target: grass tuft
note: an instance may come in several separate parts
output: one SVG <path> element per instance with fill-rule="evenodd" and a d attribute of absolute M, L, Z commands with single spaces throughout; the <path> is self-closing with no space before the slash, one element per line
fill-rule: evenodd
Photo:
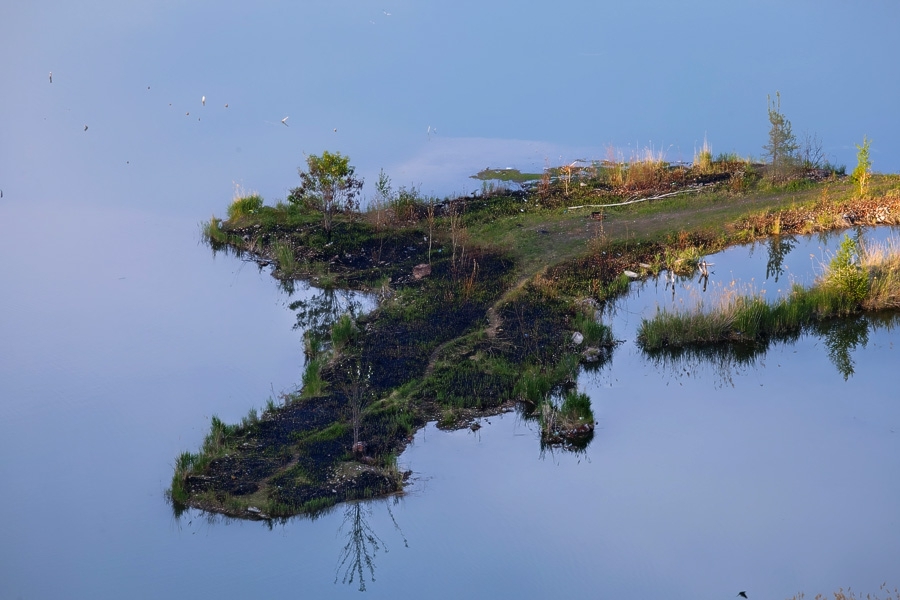
<path fill-rule="evenodd" d="M 258 193 L 254 193 L 244 196 L 236 197 L 228 207 L 228 219 L 233 222 L 238 220 L 243 217 L 247 217 L 256 214 L 263 206 L 263 199 Z"/>

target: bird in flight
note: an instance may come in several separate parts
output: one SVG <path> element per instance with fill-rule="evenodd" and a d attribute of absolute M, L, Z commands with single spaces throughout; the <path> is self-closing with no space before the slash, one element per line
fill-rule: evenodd
<path fill-rule="evenodd" d="M 287 121 L 289 119 L 288 115 L 281 120 L 282 125 L 288 126 Z"/>
<path fill-rule="evenodd" d="M 385 10 L 383 10 L 384 15 L 389 17 L 390 15 L 391 17 L 391 13 L 390 13 Z"/>
<path fill-rule="evenodd" d="M 50 71 L 49 74 L 49 81 L 52 85 L 52 71 Z"/>
<path fill-rule="evenodd" d="M 229 108 L 227 107 L 229 106 L 227 102 L 224 106 L 225 108 Z"/>
<path fill-rule="evenodd" d="M 744 591 L 742 591 L 738 593 L 737 596 L 744 598 L 748 598 L 747 593 Z"/>
<path fill-rule="evenodd" d="M 84 128 L 85 133 L 88 129 L 88 125 L 85 124 L 84 127 Z"/>
<path fill-rule="evenodd" d="M 201 99 L 201 102 L 203 106 L 205 106 L 206 98 L 204 94 Z"/>

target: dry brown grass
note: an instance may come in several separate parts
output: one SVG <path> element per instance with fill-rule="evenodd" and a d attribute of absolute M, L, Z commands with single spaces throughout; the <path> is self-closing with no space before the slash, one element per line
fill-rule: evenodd
<path fill-rule="evenodd" d="M 704 139 L 703 145 L 698 153 L 694 156 L 693 165 L 699 172 L 705 174 L 712 173 L 713 160 L 712 149 L 705 136 Z"/>
<path fill-rule="evenodd" d="M 872 244 L 864 248 L 860 258 L 861 266 L 869 273 L 869 290 L 862 307 L 870 311 L 894 309 L 900 308 L 900 242 L 893 238 L 884 243 L 878 244 Z"/>
<path fill-rule="evenodd" d="M 645 148 L 642 152 L 633 156 L 627 167 L 624 186 L 630 190 L 638 190 L 655 189 L 668 179 L 669 171 L 663 152 Z"/>

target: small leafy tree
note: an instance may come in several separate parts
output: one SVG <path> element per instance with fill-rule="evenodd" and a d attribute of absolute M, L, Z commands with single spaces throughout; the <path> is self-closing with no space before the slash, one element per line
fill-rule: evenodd
<path fill-rule="evenodd" d="M 862 146 L 856 145 L 858 150 L 857 157 L 858 163 L 851 175 L 852 179 L 858 183 L 859 195 L 862 197 L 867 195 L 869 179 L 871 174 L 870 147 L 871 141 L 865 135 Z"/>
<path fill-rule="evenodd" d="M 349 157 L 336 153 L 324 151 L 321 156 L 311 155 L 307 157 L 307 170 L 297 169 L 301 179 L 301 185 L 290 192 L 288 199 L 291 203 L 320 212 L 322 216 L 322 225 L 330 241 L 334 215 L 340 210 L 351 213 L 359 209 L 358 197 L 363 185 L 363 180 L 355 178 L 355 168 L 349 164 Z"/>
<path fill-rule="evenodd" d="M 436 217 L 435 210 L 435 197 L 429 197 L 427 208 L 427 220 L 429 228 L 428 243 L 428 264 L 431 264 L 431 259 L 433 240 Z"/>
<path fill-rule="evenodd" d="M 846 234 L 836 253 L 830 262 L 827 277 L 827 282 L 843 294 L 846 301 L 854 307 L 862 303 L 868 292 L 868 275 L 860 266 L 860 251 L 857 243 Z"/>
<path fill-rule="evenodd" d="M 776 181 L 779 177 L 779 172 L 783 173 L 785 169 L 793 163 L 799 146 L 793 133 L 790 121 L 781 113 L 780 104 L 780 92 L 776 92 L 776 99 L 773 103 L 771 96 L 767 96 L 768 116 L 770 122 L 769 141 L 764 147 L 771 161 L 772 171 L 772 180 Z"/>

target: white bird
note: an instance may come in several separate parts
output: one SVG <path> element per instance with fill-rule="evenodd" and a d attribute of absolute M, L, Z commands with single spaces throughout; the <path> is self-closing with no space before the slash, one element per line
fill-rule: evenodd
<path fill-rule="evenodd" d="M 288 126 L 287 122 L 285 122 L 289 119 L 288 115 L 281 120 L 282 125 Z"/>
<path fill-rule="evenodd" d="M 204 94 L 201 99 L 201 102 L 203 106 L 205 106 L 206 98 Z"/>
<path fill-rule="evenodd" d="M 391 13 L 390 13 L 385 10 L 383 10 L 383 12 L 385 15 L 386 16 L 391 16 Z"/>
<path fill-rule="evenodd" d="M 52 71 L 50 71 L 49 74 L 49 81 L 52 85 Z"/>

